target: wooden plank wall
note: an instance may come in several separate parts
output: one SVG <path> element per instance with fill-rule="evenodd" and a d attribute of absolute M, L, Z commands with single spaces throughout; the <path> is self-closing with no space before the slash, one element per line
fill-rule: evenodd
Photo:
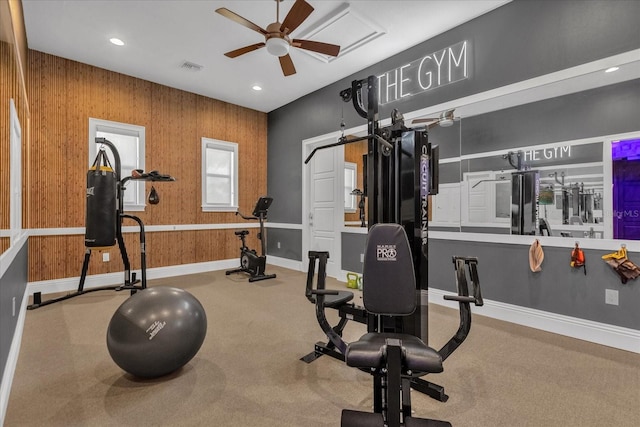
<path fill-rule="evenodd" d="M 15 73 L 13 70 L 14 66 L 12 62 L 12 46 L 8 43 L 4 41 L 0 41 L 0 133 L 0 230 L 7 230 L 10 226 L 9 206 L 10 166 L 10 149 L 9 126 L 9 99 L 12 97 L 10 93 L 13 88 L 12 78 Z M 5 237 L 0 237 L 0 253 L 5 251 L 8 247 L 9 239 Z"/>
<path fill-rule="evenodd" d="M 145 212 L 135 212 L 147 225 L 222 224 L 242 221 L 233 213 L 201 212 L 201 136 L 239 143 L 239 203 L 242 210 L 250 213 L 258 197 L 266 194 L 267 138 L 267 114 L 35 51 L 29 51 L 27 86 L 31 103 L 32 156 L 28 166 L 31 181 L 28 218 L 29 229 L 84 227 L 86 174 L 88 166 L 88 122 L 90 117 L 144 126 L 146 130 L 146 170 L 156 170 L 174 176 L 178 181 L 153 183 L 161 198 L 159 205 L 148 205 Z M 157 232 L 147 233 L 147 264 L 149 268 L 237 258 L 239 254 L 239 243 L 231 229 L 217 230 Z M 79 276 L 84 253 L 84 235 L 34 236 L 29 239 L 29 281 L 37 281 Z M 101 255 L 93 256 L 89 269 L 89 275 L 122 271 L 122 265 L 117 247 L 109 248 L 111 261 L 103 264 Z M 133 269 L 139 268 L 138 233 L 124 234 Z M 247 244 L 254 248 L 259 245 L 253 231 Z M 125 220 L 124 226 L 135 225 L 133 221 Z M 147 192 L 152 183 L 146 183 Z"/>

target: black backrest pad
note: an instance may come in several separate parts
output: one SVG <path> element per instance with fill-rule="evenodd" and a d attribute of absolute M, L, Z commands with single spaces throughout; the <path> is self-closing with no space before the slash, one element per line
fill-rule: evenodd
<path fill-rule="evenodd" d="M 410 315 L 416 308 L 416 296 L 415 275 L 412 257 L 408 240 L 404 229 L 399 224 L 375 224 L 369 230 L 364 258 L 363 277 L 363 301 L 365 307 L 370 313 L 388 315 Z"/>

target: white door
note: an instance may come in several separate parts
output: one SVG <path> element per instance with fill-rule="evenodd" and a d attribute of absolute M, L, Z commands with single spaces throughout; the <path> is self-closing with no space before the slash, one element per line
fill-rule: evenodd
<path fill-rule="evenodd" d="M 341 265 L 340 240 L 337 235 L 342 226 L 344 208 L 343 193 L 341 189 L 344 172 L 339 170 L 339 155 L 342 151 L 342 147 L 338 149 L 334 148 L 320 150 L 316 152 L 309 165 L 309 201 L 307 209 L 308 221 L 308 249 L 314 251 L 328 251 L 330 255 L 327 266 L 327 275 L 337 278 Z"/>
<path fill-rule="evenodd" d="M 493 179 L 493 174 L 490 170 L 486 172 L 471 172 L 463 174 L 464 182 L 466 189 L 466 210 L 463 214 L 463 224 L 472 226 L 486 223 L 490 217 L 489 212 L 491 205 L 491 198 L 489 181 Z"/>

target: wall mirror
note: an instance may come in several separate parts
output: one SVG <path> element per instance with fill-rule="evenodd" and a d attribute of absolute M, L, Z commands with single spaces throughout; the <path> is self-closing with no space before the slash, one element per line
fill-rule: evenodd
<path fill-rule="evenodd" d="M 600 64 L 590 64 L 591 70 L 549 83 L 533 83 L 528 88 L 466 104 L 459 100 L 443 104 L 439 108 L 453 108 L 460 117 L 458 141 L 452 140 L 451 128 L 435 128 L 430 130 L 430 141 L 440 145 L 440 190 L 432 199 L 433 217 L 429 224 L 430 230 L 509 235 L 549 235 L 555 237 L 640 240 L 640 127 L 634 129 L 629 114 L 619 112 L 624 105 L 615 105 L 610 99 L 625 100 L 624 95 L 607 97 L 608 91 L 622 92 L 621 85 L 633 85 L 640 76 L 640 62 L 630 58 L 618 71 L 604 78 L 604 70 Z M 601 136 L 581 137 L 586 117 L 598 124 L 590 129 L 588 135 L 596 135 L 603 128 Z M 555 126 L 553 134 L 565 136 L 538 143 L 546 137 L 545 126 Z M 411 113 L 415 117 L 434 115 L 433 111 L 427 109 Z M 588 90 L 601 96 L 585 96 Z"/>
<path fill-rule="evenodd" d="M 605 229 L 603 209 L 604 184 L 603 180 L 602 141 L 588 144 L 553 143 L 531 147 L 512 148 L 496 153 L 479 153 L 467 156 L 461 161 L 460 204 L 460 231 L 482 233 L 603 238 Z"/>

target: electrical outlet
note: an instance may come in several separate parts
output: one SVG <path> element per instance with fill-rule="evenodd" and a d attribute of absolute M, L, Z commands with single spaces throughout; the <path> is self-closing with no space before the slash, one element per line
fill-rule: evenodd
<path fill-rule="evenodd" d="M 109 252 L 105 252 L 102 254 L 103 260 L 103 262 L 109 262 L 110 260 L 110 254 Z"/>
<path fill-rule="evenodd" d="M 362 254 L 364 253 L 360 254 L 360 262 L 363 263 L 364 261 L 364 254 Z"/>
<path fill-rule="evenodd" d="M 605 289 L 605 302 L 606 304 L 615 305 L 619 305 L 619 297 L 618 292 L 617 290 Z"/>
<path fill-rule="evenodd" d="M 277 248 L 280 249 L 281 247 L 281 243 L 279 240 L 277 243 Z"/>

